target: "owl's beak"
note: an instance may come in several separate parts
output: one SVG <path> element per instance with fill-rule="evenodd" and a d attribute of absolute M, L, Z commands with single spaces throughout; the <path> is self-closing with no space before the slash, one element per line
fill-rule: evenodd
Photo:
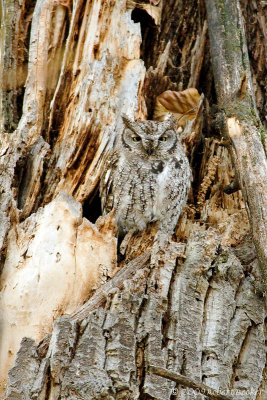
<path fill-rule="evenodd" d="M 148 155 L 152 155 L 151 154 L 153 150 L 151 144 L 152 143 L 148 140 L 145 139 L 141 142 L 143 142 L 143 146 Z"/>
<path fill-rule="evenodd" d="M 155 141 L 149 140 L 149 141 L 144 140 L 143 142 L 143 146 L 145 149 L 148 155 L 152 155 L 157 147 L 158 143 Z"/>

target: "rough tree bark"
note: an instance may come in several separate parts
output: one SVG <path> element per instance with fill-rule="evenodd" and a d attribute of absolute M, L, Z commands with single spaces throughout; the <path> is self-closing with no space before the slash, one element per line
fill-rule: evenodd
<path fill-rule="evenodd" d="M 267 184 L 267 165 L 266 156 L 261 140 L 261 134 L 264 130 L 259 119 L 254 96 L 248 55 L 240 5 L 238 1 L 230 1 L 220 2 L 213 0 L 206 0 L 207 15 L 211 48 L 212 62 L 218 102 L 221 112 L 218 117 L 223 125 L 222 132 L 231 143 L 232 147 L 231 151 L 236 173 L 234 187 L 231 191 L 241 189 L 247 208 L 254 242 L 261 267 L 265 289 L 267 290 L 267 196 L 266 188 Z"/>
<path fill-rule="evenodd" d="M 0 301 L 1 316 L 0 369 L 0 392 L 3 399 L 163 399 L 205 399 L 199 388 L 204 385 L 216 390 L 220 398 L 266 399 L 266 304 L 262 286 L 266 265 L 266 166 L 263 127 L 265 108 L 264 78 L 266 74 L 266 7 L 262 1 L 237 1 L 220 0 L 164 1 L 45 0 L 25 1 L 1 0 L 1 66 L 0 231 L 1 264 Z M 116 231 L 113 214 L 100 218 L 98 191 L 99 177 L 116 133 L 122 130 L 121 113 L 137 118 L 152 118 L 156 97 L 165 90 L 183 90 L 193 86 L 203 93 L 195 119 L 187 123 L 182 134 L 194 177 L 189 201 L 172 238 L 150 226 L 143 232 L 127 235 L 123 243 L 124 259 L 118 263 Z M 184 386 L 152 373 L 151 365 L 185 376 Z M 242 190 L 233 191 L 235 175 Z M 230 138 L 230 146 L 223 136 Z"/>

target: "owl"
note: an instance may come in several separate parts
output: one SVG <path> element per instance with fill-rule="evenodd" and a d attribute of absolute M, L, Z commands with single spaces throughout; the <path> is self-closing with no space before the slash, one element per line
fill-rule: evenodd
<path fill-rule="evenodd" d="M 100 186 L 101 205 L 103 214 L 107 213 L 114 209 L 120 236 L 125 235 L 130 229 L 143 230 L 149 222 L 157 221 L 159 229 L 172 234 L 176 226 L 181 212 L 186 203 L 191 183 L 191 170 L 175 126 L 176 120 L 170 114 L 165 121 L 161 122 L 151 120 L 136 122 L 125 116 L 122 117 L 124 128 L 121 134 L 116 136 L 113 152 L 108 161 L 101 177 Z"/>

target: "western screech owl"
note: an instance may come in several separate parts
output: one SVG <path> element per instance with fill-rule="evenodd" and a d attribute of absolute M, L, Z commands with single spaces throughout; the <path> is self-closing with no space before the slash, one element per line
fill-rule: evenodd
<path fill-rule="evenodd" d="M 116 221 L 121 235 L 126 234 L 130 229 L 143 230 L 149 222 L 158 221 L 159 228 L 169 233 L 173 233 L 182 209 L 186 203 L 191 182 L 191 170 L 178 134 L 175 129 L 175 121 L 173 116 L 169 115 L 168 119 L 162 122 L 152 120 L 136 122 L 123 115 L 124 131 L 116 139 L 113 152 L 101 177 L 100 192 L 103 213 L 108 213 L 115 207 Z"/>

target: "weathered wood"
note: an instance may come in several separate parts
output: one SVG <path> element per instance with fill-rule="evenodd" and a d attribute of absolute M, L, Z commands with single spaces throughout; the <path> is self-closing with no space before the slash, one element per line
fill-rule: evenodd
<path fill-rule="evenodd" d="M 0 76 L 1 84 L 0 109 L 0 125 L 1 131 L 11 132 L 16 128 L 22 112 L 22 101 L 24 90 L 24 86 L 27 75 L 27 65 L 28 59 L 27 54 L 28 50 L 27 37 L 29 33 L 33 10 L 33 6 L 23 1 L 18 4 L 15 0 L 4 0 L 1 4 L 1 67 L 1 72 Z"/>
<path fill-rule="evenodd" d="M 225 118 L 225 123 L 222 134 L 229 138 L 232 144 L 232 157 L 239 183 L 246 205 L 258 258 L 261 266 L 265 292 L 267 288 L 267 195 L 266 191 L 267 183 L 267 160 L 261 140 L 261 124 L 258 117 L 252 85 L 247 47 L 239 1 L 225 0 L 220 1 L 212 0 L 206 0 L 207 17 L 214 77 L 219 106 Z M 240 96 L 240 89 L 243 81 L 245 86 L 243 99 Z"/>
<path fill-rule="evenodd" d="M 207 38 L 207 21 L 204 21 L 204 24 L 200 32 L 197 37 L 194 47 L 192 50 L 192 54 L 191 71 L 190 70 L 191 75 L 188 83 L 188 87 L 198 87 L 199 85 L 199 80 L 205 54 L 205 50 Z"/>
<path fill-rule="evenodd" d="M 6 399 L 10 400 L 15 397 L 28 392 L 29 386 L 24 383 L 29 381 L 32 389 L 29 398 L 42 399 L 49 395 L 56 399 L 82 398 L 89 400 L 109 395 L 112 400 L 119 396 L 136 400 L 145 396 L 165 400 L 175 397 L 190 400 L 193 395 L 192 391 L 149 373 L 147 369 L 149 365 L 158 365 L 181 374 L 192 381 L 201 382 L 218 392 L 231 394 L 238 393 L 251 400 L 264 394 L 264 388 L 260 388 L 265 361 L 264 342 L 264 301 L 256 296 L 251 276 L 243 276 L 243 266 L 232 253 L 218 253 L 220 239 L 213 228 L 203 232 L 197 227 L 188 242 L 185 258 L 181 256 L 181 246 L 159 233 L 152 248 L 149 266 L 139 269 L 134 262 L 130 263 L 132 270 L 123 283 L 123 288 L 114 278 L 116 289 L 110 291 L 104 309 L 102 296 L 99 303 L 92 297 L 91 312 L 76 313 L 58 319 L 54 327 L 47 351 L 38 352 L 37 346 L 24 341 L 10 373 Z M 31 373 L 23 367 L 29 361 Z M 145 261 L 150 255 L 142 255 L 139 260 Z M 121 278 L 127 271 L 127 265 L 121 272 Z M 90 299 L 85 308 L 90 308 Z"/>
<path fill-rule="evenodd" d="M 0 384 L 3 384 L 5 375 L 14 362 L 15 353 L 19 348 L 22 337 L 27 336 L 39 342 L 52 328 L 54 319 L 63 313 L 72 313 L 87 300 L 92 293 L 114 275 L 117 270 L 117 241 L 103 223 L 99 229 L 87 220 L 82 218 L 82 206 L 64 192 L 43 208 L 39 208 L 35 214 L 10 229 L 7 239 L 6 259 L 1 276 L 0 307 L 1 313 Z"/>
<path fill-rule="evenodd" d="M 44 182 L 43 202 L 49 202 L 62 188 L 79 201 L 83 201 L 96 191 L 106 155 L 112 146 L 115 133 L 122 129 L 121 113 L 142 116 L 145 111 L 138 97 L 141 90 L 145 71 L 143 63 L 139 58 L 140 54 L 140 28 L 131 19 L 131 11 L 126 9 L 124 0 L 107 5 L 105 1 L 91 3 L 79 1 L 74 6 L 61 72 L 52 102 L 48 136 L 53 144 L 53 150 Z M 80 28 L 80 18 L 83 21 L 77 44 L 75 37 Z"/>
<path fill-rule="evenodd" d="M 257 289 L 261 280 L 256 253 L 251 239 L 250 228 L 241 191 L 228 195 L 223 192 L 223 187 L 231 182 L 234 175 L 228 151 L 218 138 L 218 129 L 209 123 L 213 115 L 214 91 L 206 31 L 204 1 L 147 1 L 61 0 L 49 2 L 38 0 L 27 13 L 18 30 L 13 25 L 0 28 L 12 31 L 12 42 L 1 34 L 1 54 L 14 54 L 14 44 L 23 42 L 21 48 L 30 49 L 21 62 L 14 61 L 13 66 L 23 64 L 29 70 L 20 120 L 9 110 L 11 132 L 18 124 L 17 131 L 8 134 L 0 133 L 1 222 L 0 227 L 1 260 L 0 303 L 3 319 L 1 328 L 10 326 L 10 332 L 1 336 L 1 392 L 6 388 L 6 399 L 117 400 L 127 399 L 192 400 L 193 390 L 147 372 L 148 365 L 157 365 L 171 370 L 223 393 L 251 400 L 266 400 L 265 317 L 264 300 Z M 185 127 L 182 135 L 194 175 L 190 199 L 172 238 L 158 232 L 153 224 L 144 231 L 129 235 L 122 244 L 125 259 L 117 267 L 116 232 L 112 218 L 91 223 L 99 216 L 97 190 L 99 177 L 107 154 L 112 147 L 115 134 L 121 131 L 121 112 L 136 118 L 152 117 L 155 97 L 166 90 L 183 90 L 190 84 L 204 94 L 196 119 Z M 255 0 L 248 2 L 241 0 L 247 12 L 247 33 L 255 33 L 249 45 L 253 62 L 253 84 L 257 91 L 257 104 L 263 116 L 262 96 L 264 72 L 255 70 L 264 66 L 259 34 L 265 31 L 252 19 L 262 17 L 261 6 L 255 11 Z M 28 339 L 23 341 L 5 388 L 8 365 L 4 360 L 14 358 L 21 338 L 25 334 L 38 340 L 44 338 L 39 345 Z M 20 2 L 7 10 L 11 19 L 17 20 L 19 6 L 24 13 L 24 3 Z M 241 75 L 237 86 L 238 96 L 244 96 L 246 75 Z M 67 193 L 67 202 L 58 201 L 57 195 L 63 188 Z M 43 330 L 35 336 L 34 329 L 42 326 Z M 22 97 L 12 98 L 20 104 Z M 198 400 L 204 400 L 204 395 L 198 394 Z"/>
<path fill-rule="evenodd" d="M 36 199 L 41 189 L 41 181 L 43 174 L 44 163 L 46 159 L 49 154 L 49 145 L 45 142 L 41 136 L 40 136 L 38 140 L 35 142 L 24 160 L 24 165 L 22 169 L 23 173 L 18 184 L 18 209 L 22 211 L 21 216 L 22 219 L 26 218 L 33 210 L 37 208 Z"/>
<path fill-rule="evenodd" d="M 99 288 L 95 294 L 90 298 L 90 300 L 72 314 L 71 318 L 80 322 L 84 319 L 88 317 L 89 313 L 98 308 L 108 301 L 108 297 L 123 289 L 122 288 L 126 280 L 131 279 L 136 273 L 140 269 L 144 268 L 150 257 L 150 253 L 148 252 L 141 255 L 124 267 L 110 280 L 105 284 Z"/>
<path fill-rule="evenodd" d="M 262 121 L 265 121 L 266 111 L 267 111 L 266 96 L 266 85 L 265 87 L 267 68 L 267 24 L 266 5 L 264 2 L 257 0 L 241 0 L 240 5 L 242 10 L 243 20 L 245 27 L 247 43 L 248 48 L 253 85 L 257 107 Z M 267 139 L 265 134 L 265 151 L 267 155 Z"/>

